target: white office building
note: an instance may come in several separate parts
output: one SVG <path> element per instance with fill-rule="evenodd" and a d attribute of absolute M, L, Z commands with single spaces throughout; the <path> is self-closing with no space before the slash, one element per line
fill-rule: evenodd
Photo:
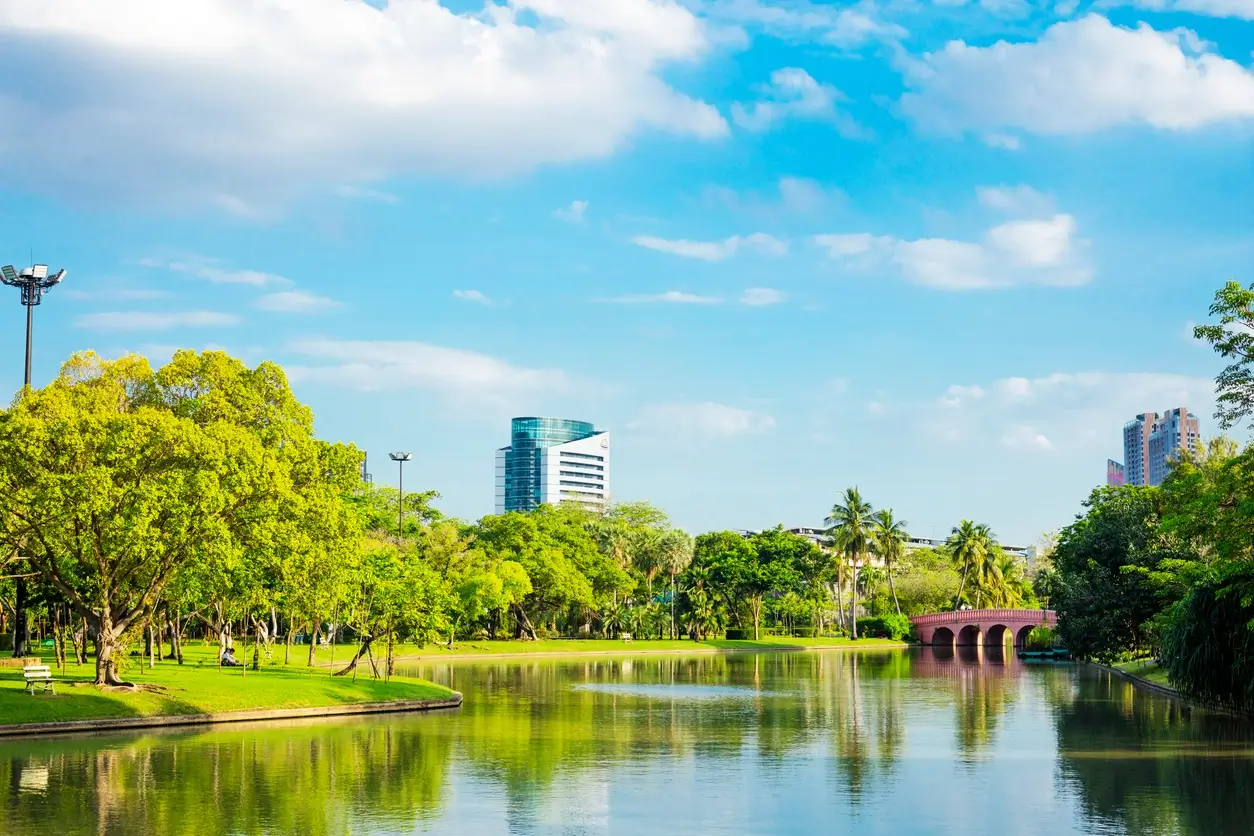
<path fill-rule="evenodd" d="M 496 450 L 496 470 L 495 513 L 532 510 L 542 504 L 558 505 L 564 502 L 576 502 L 590 508 L 603 508 L 610 500 L 610 433 L 596 430 L 592 423 L 563 419 L 523 417 L 511 421 L 511 446 Z"/>

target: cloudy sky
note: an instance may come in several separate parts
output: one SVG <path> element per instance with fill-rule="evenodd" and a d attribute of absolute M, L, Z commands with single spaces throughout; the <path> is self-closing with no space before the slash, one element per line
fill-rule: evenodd
<path fill-rule="evenodd" d="M 367 448 L 376 481 L 394 480 L 387 450 L 413 451 L 407 484 L 439 489 L 445 511 L 471 519 L 493 510 L 493 449 L 506 443 L 510 415 L 545 414 L 589 420 L 613 432 L 615 496 L 654 501 L 689 529 L 819 524 L 841 488 L 854 484 L 928 537 L 969 516 L 1018 543 L 1068 522 L 1120 449 L 1120 427 L 1134 412 L 1189 405 L 1212 434 L 1214 356 L 1187 335 L 1225 279 L 1249 280 L 1253 264 L 1254 0 L 882 0 L 440 0 L 0 0 L 0 260 L 70 269 L 37 313 L 35 378 L 46 383 L 70 351 L 142 352 L 159 362 L 176 347 L 221 347 L 251 362 L 279 360 L 317 414 L 320 434 Z M 22 317 L 12 292 L 0 331 L 0 388 L 21 385 Z"/>

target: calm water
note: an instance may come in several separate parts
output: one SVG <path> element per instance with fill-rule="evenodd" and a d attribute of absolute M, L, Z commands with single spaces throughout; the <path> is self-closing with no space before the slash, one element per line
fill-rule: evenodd
<path fill-rule="evenodd" d="M 793 834 L 1223 834 L 1254 833 L 1254 730 L 1244 723 L 1187 711 L 1098 673 L 1066 666 L 1027 666 L 992 656 L 919 651 L 480 662 L 421 667 L 418 672 L 464 691 L 466 706 L 456 713 L 224 728 L 205 731 L 0 743 L 0 780 L 8 784 L 0 809 L 0 834 L 174 835 L 249 834 Z"/>

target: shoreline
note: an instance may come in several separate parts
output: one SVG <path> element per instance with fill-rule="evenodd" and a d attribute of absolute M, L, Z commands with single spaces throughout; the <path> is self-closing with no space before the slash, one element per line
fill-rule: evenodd
<path fill-rule="evenodd" d="M 1248 721 L 1254 720 L 1252 716 L 1225 706 L 1210 703 L 1183 694 L 1172 687 L 1153 682 L 1130 672 L 1089 660 L 1086 664 L 1115 675 L 1142 689 L 1173 700 L 1192 710 L 1206 711 Z"/>
<path fill-rule="evenodd" d="M 394 663 L 405 663 L 438 661 L 457 662 L 481 659 L 576 658 L 660 655 L 707 655 L 752 653 L 841 651 L 848 650 L 886 650 L 911 648 L 917 645 L 906 642 L 896 642 L 887 639 L 871 644 L 787 645 L 760 647 L 716 647 L 694 644 L 693 648 L 649 648 L 631 649 L 630 645 L 625 645 L 623 650 L 546 650 L 526 652 L 470 653 L 444 652 L 440 653 L 399 656 L 394 658 Z"/>
<path fill-rule="evenodd" d="M 460 708 L 464 696 L 455 690 L 449 697 L 414 700 L 397 700 L 285 709 L 256 709 L 203 714 L 176 714 L 0 725 L 0 740 L 24 737 L 102 731 L 213 725 L 265 721 L 413 712 Z"/>

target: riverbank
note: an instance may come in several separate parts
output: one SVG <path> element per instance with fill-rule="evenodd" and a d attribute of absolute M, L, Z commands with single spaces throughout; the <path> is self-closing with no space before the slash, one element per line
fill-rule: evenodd
<path fill-rule="evenodd" d="M 845 638 L 810 638 L 768 637 L 760 640 L 713 640 L 698 642 L 687 640 L 642 640 L 626 642 L 620 640 L 570 639 L 527 641 L 504 640 L 457 642 L 452 650 L 442 645 L 404 645 L 395 649 L 396 661 L 408 662 L 454 661 L 484 659 L 512 659 L 542 657 L 569 657 L 786 652 L 807 652 L 843 649 L 889 649 L 910 647 L 909 643 L 884 639 L 861 639 L 855 642 Z M 320 654 L 318 664 L 324 664 Z"/>
<path fill-rule="evenodd" d="M 1249 716 L 1226 706 L 1213 704 L 1182 694 L 1169 683 L 1166 672 L 1160 668 L 1154 660 L 1144 659 L 1117 663 L 1111 666 L 1093 662 L 1091 664 L 1131 682 L 1137 687 L 1171 698 L 1182 704 L 1192 708 L 1250 720 Z"/>
<path fill-rule="evenodd" d="M 69 665 L 65 673 L 54 672 L 56 694 L 26 693 L 21 669 L 0 669 L 0 734 L 81 730 L 85 728 L 209 723 L 442 707 L 459 705 L 461 696 L 450 689 L 419 679 L 397 676 L 386 682 L 371 678 L 368 667 L 356 677 L 331 677 L 324 668 L 266 666 L 257 671 L 234 668 L 221 669 L 200 659 L 180 666 L 173 662 L 160 662 L 151 671 L 136 664 L 125 675 L 140 688 L 98 688 L 91 683 L 93 667 Z"/>

